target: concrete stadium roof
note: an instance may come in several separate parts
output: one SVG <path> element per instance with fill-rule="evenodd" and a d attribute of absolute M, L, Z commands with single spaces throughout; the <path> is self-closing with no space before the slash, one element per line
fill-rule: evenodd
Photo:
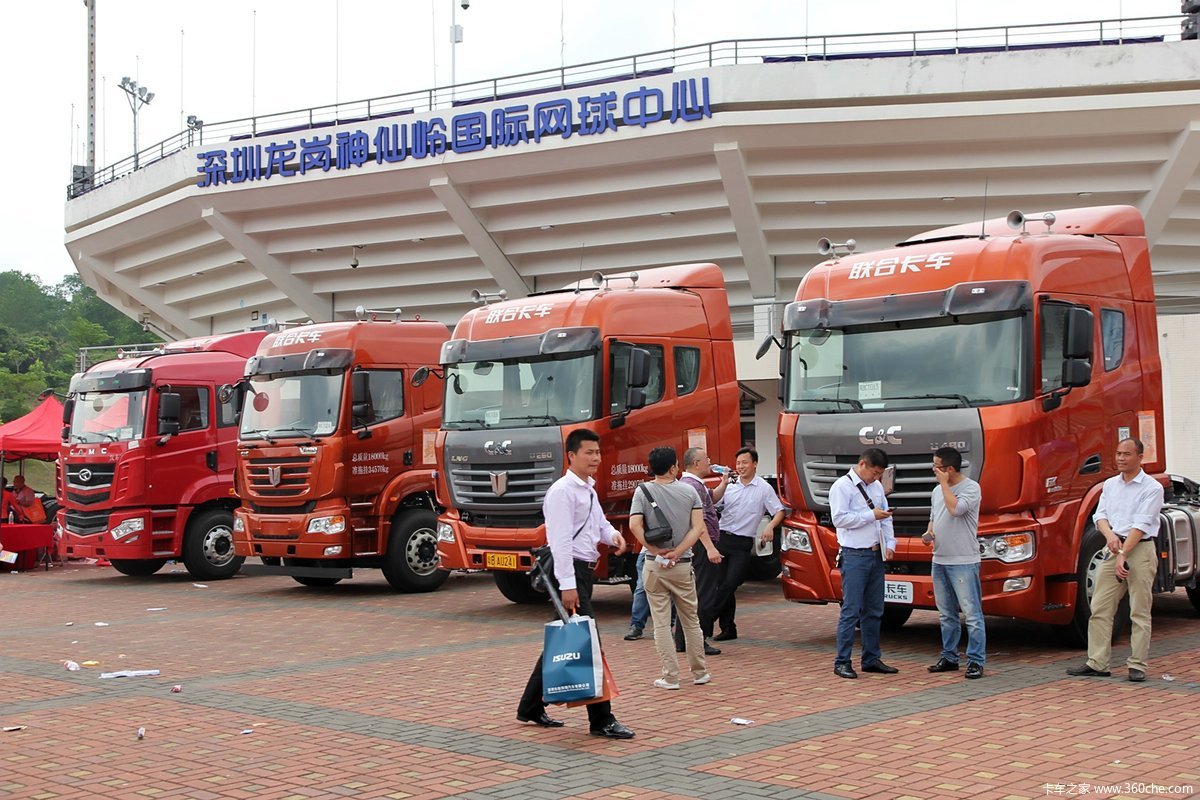
<path fill-rule="evenodd" d="M 1132 204 L 1145 214 L 1161 311 L 1200 312 L 1200 45 L 1194 42 L 1157 42 L 1005 52 L 749 64 L 671 73 L 399 117 L 192 147 L 67 202 L 65 244 L 84 281 L 115 306 L 174 338 L 243 329 L 266 316 L 284 321 L 352 318 L 356 305 L 414 313 L 451 324 L 470 308 L 469 291 L 506 289 L 513 296 L 561 286 L 597 270 L 614 271 L 711 260 L 723 267 L 740 331 L 754 326 L 755 308 L 790 301 L 801 276 L 818 261 L 817 238 L 857 239 L 860 252 L 893 244 L 923 230 L 980 219 L 996 217 L 1016 208 L 1029 213 L 1087 205 Z M 708 87 L 710 115 L 688 121 L 622 125 L 597 135 L 552 136 L 504 147 L 379 163 L 373 157 L 359 167 L 199 187 L 200 152 L 362 130 L 372 136 L 380 124 L 408 126 L 458 114 L 613 91 L 619 99 L 658 89 L 666 99 L 688 78 Z"/>

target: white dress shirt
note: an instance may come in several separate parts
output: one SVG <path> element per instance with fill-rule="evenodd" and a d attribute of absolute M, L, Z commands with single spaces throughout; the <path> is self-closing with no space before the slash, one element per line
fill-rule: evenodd
<path fill-rule="evenodd" d="M 1159 516 L 1164 500 L 1163 486 L 1139 469 L 1138 474 L 1127 483 L 1121 473 L 1108 479 L 1104 483 L 1101 496 L 1092 521 L 1106 520 L 1116 535 L 1123 540 L 1136 528 L 1141 531 L 1144 539 L 1157 537 L 1160 523 Z"/>
<path fill-rule="evenodd" d="M 595 480 L 589 477 L 586 482 L 569 469 L 546 493 L 543 504 L 547 540 L 554 558 L 554 572 L 561 590 L 572 590 L 576 588 L 574 560 L 594 562 L 599 559 L 598 543 L 603 542 L 616 548 L 622 536 L 604 516 L 594 489 Z"/>
<path fill-rule="evenodd" d="M 784 508 L 775 492 L 768 483 L 756 474 L 749 484 L 744 483 L 738 479 L 729 484 L 718 506 L 721 510 L 720 521 L 720 530 L 739 536 L 754 538 L 758 535 L 758 526 L 764 516 L 773 516 Z"/>
<path fill-rule="evenodd" d="M 886 549 L 894 551 L 896 546 L 892 518 L 876 520 L 872 510 L 857 487 L 862 484 L 877 509 L 888 510 L 888 506 L 882 485 L 878 480 L 866 485 L 853 468 L 837 480 L 830 489 L 829 497 L 832 519 L 840 546 L 859 549 L 870 548 L 880 543 L 882 534 Z"/>

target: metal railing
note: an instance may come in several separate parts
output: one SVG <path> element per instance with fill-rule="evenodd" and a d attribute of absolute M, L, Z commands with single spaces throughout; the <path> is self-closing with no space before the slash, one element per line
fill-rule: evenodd
<path fill-rule="evenodd" d="M 235 119 L 188 128 L 67 186 L 69 200 L 190 147 L 267 134 L 306 130 L 455 107 L 537 93 L 581 87 L 673 72 L 754 63 L 838 60 L 1008 51 L 1073 46 L 1117 45 L 1149 41 L 1179 40 L 1181 15 L 1076 22 L 862 34 L 724 40 L 615 58 L 343 103 Z"/>

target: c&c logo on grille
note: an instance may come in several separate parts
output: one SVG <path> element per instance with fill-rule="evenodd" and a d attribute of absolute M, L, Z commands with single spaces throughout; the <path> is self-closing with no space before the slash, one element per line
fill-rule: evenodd
<path fill-rule="evenodd" d="M 902 427 L 898 425 L 885 428 L 875 428 L 871 426 L 865 426 L 859 432 L 859 441 L 865 445 L 880 445 L 884 444 L 901 445 L 903 440 L 900 435 Z"/>

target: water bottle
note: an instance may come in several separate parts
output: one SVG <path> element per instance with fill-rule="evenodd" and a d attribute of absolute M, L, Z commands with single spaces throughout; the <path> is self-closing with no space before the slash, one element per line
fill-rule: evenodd
<path fill-rule="evenodd" d="M 723 476 L 729 472 L 729 468 L 724 466 L 716 465 L 711 465 L 711 471 L 716 474 Z"/>

